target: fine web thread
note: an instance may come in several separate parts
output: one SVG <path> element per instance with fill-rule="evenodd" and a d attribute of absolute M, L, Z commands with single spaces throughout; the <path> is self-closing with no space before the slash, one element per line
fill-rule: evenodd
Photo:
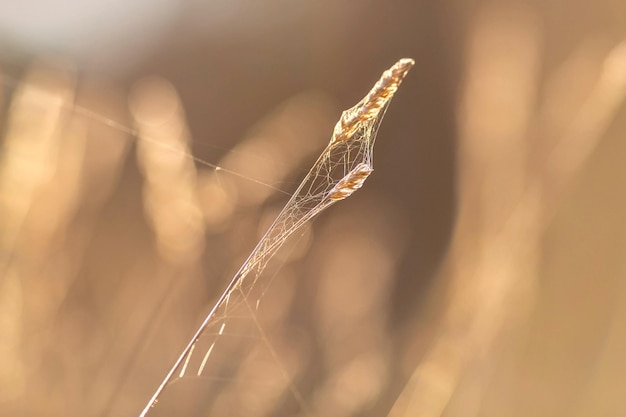
<path fill-rule="evenodd" d="M 144 141 L 170 152 L 181 153 L 180 149 L 172 145 L 163 142 L 148 135 L 142 133 L 137 129 L 116 121 L 86 107 L 72 103 L 68 103 L 61 106 L 70 109 L 74 114 L 86 117 L 88 119 L 133 137 L 140 137 Z M 207 161 L 192 155 L 188 153 L 184 153 L 184 157 L 189 158 L 199 165 L 237 177 L 249 182 L 267 187 L 279 193 L 290 196 L 290 193 L 273 185 L 216 164 Z M 20 81 L 16 79 L 3 75 L 1 82 L 8 87 L 14 88 L 20 86 Z M 34 90 L 38 90 L 36 86 L 32 85 L 27 86 Z"/>
<path fill-rule="evenodd" d="M 348 197 L 361 187 L 373 169 L 373 148 L 377 132 L 388 105 L 398 87 L 415 62 L 406 58 L 400 60 L 385 72 L 367 95 L 353 107 L 343 112 L 334 129 L 330 142 L 272 224 L 234 276 L 194 334 L 158 387 L 138 417 L 145 417 L 157 403 L 164 390 L 171 384 L 187 376 L 205 377 L 207 365 L 219 342 L 227 333 L 228 328 L 233 326 L 238 314 L 247 314 L 254 324 L 259 339 L 263 341 L 276 362 L 278 358 L 257 320 L 255 313 L 260 301 L 258 297 L 255 306 L 251 305 L 252 293 L 262 287 L 263 294 L 272 279 L 259 281 L 262 273 L 274 255 L 293 234 L 314 217 L 333 204 Z M 304 412 L 307 408 L 297 389 L 289 382 L 288 388 Z M 204 344 L 199 341 L 204 335 L 209 339 Z M 230 336 L 245 337 L 247 335 L 234 333 Z M 287 371 L 281 370 L 286 379 Z M 209 328 L 217 330 L 208 333 Z M 230 324 L 225 319 L 233 320 Z"/>

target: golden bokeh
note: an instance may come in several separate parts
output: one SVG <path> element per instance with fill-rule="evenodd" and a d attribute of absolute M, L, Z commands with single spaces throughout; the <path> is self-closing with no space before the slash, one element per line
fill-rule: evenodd
<path fill-rule="evenodd" d="M 105 69 L 94 40 L 92 54 L 73 57 L 59 48 L 33 53 L 38 59 L 22 59 L 11 39 L 0 39 L 0 301 L 0 416 L 137 416 L 207 312 L 271 224 L 330 139 L 340 114 L 364 95 L 382 71 L 404 56 L 415 58 L 415 65 L 391 104 L 380 129 L 372 174 L 359 192 L 326 211 L 289 240 L 248 289 L 210 328 L 221 343 L 197 345 L 210 352 L 212 361 L 191 363 L 179 371 L 150 416 L 371 416 L 410 417 L 620 416 L 626 413 L 623 351 L 626 347 L 626 255 L 626 199 L 622 190 L 626 177 L 626 8 L 619 2 L 463 2 L 312 2 L 306 5 L 263 0 L 249 11 L 238 2 L 209 19 L 217 6 L 180 5 L 160 48 L 146 49 Z M 128 43 L 129 51 L 142 49 L 141 30 Z"/>

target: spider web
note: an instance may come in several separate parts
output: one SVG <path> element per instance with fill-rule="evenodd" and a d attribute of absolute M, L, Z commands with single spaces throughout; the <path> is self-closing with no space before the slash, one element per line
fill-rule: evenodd
<path fill-rule="evenodd" d="M 385 72 L 369 93 L 354 108 L 344 111 L 335 128 L 330 142 L 272 224 L 231 281 L 162 382 L 140 415 L 220 415 L 226 412 L 230 415 L 246 414 L 263 415 L 272 412 L 262 406 L 283 398 L 282 416 L 286 412 L 297 415 L 311 415 L 312 411 L 294 381 L 298 378 L 296 367 L 289 367 L 289 360 L 273 346 L 271 334 L 282 330 L 262 326 L 259 322 L 264 296 L 275 276 L 267 268 L 275 253 L 299 230 L 318 214 L 338 201 L 346 198 L 360 188 L 373 169 L 373 149 L 377 132 L 391 98 L 413 63 L 411 59 L 402 59 Z M 248 386 L 244 388 L 244 398 L 238 397 L 225 399 L 227 387 L 243 379 Z M 256 379 L 234 377 L 245 371 L 248 364 L 254 364 Z M 177 401 L 167 401 L 168 396 Z"/>

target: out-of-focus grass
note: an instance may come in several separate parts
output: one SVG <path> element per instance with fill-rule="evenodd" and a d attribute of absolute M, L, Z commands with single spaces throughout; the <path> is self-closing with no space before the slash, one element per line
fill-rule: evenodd
<path fill-rule="evenodd" d="M 625 288 L 620 285 L 625 232 L 620 216 L 613 217 L 612 231 L 587 226 L 614 212 L 624 199 L 610 191 L 598 195 L 598 188 L 612 189 L 605 183 L 622 184 L 626 174 L 613 169 L 612 178 L 599 179 L 600 166 L 615 163 L 604 148 L 625 149 L 619 138 L 624 126 L 616 118 L 623 113 L 626 94 L 626 41 L 617 44 L 587 38 L 559 66 L 541 78 L 541 68 L 546 42 L 538 13 L 530 8 L 510 5 L 485 7 L 472 21 L 467 40 L 464 79 L 458 113 L 459 121 L 459 202 L 456 228 L 444 272 L 448 280 L 446 306 L 436 339 L 419 364 L 390 416 L 435 416 L 622 415 L 626 406 L 616 389 L 624 384 L 602 372 L 599 363 L 611 363 L 620 367 L 623 362 L 612 346 L 626 334 L 609 322 L 619 320 L 617 306 Z M 577 183 L 592 175 L 598 182 Z"/>

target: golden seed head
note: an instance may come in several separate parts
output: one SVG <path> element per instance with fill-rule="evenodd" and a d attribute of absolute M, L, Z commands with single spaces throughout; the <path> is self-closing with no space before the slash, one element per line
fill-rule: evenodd
<path fill-rule="evenodd" d="M 384 72 L 379 80 L 365 97 L 354 107 L 343 112 L 341 118 L 335 126 L 331 143 L 348 140 L 356 131 L 361 124 L 375 119 L 393 97 L 403 79 L 414 64 L 414 60 L 407 58 L 402 58 L 390 68 Z"/>
<path fill-rule="evenodd" d="M 338 201 L 346 198 L 360 188 L 373 170 L 370 166 L 364 163 L 360 163 L 335 185 L 329 194 L 329 198 L 334 201 Z"/>

